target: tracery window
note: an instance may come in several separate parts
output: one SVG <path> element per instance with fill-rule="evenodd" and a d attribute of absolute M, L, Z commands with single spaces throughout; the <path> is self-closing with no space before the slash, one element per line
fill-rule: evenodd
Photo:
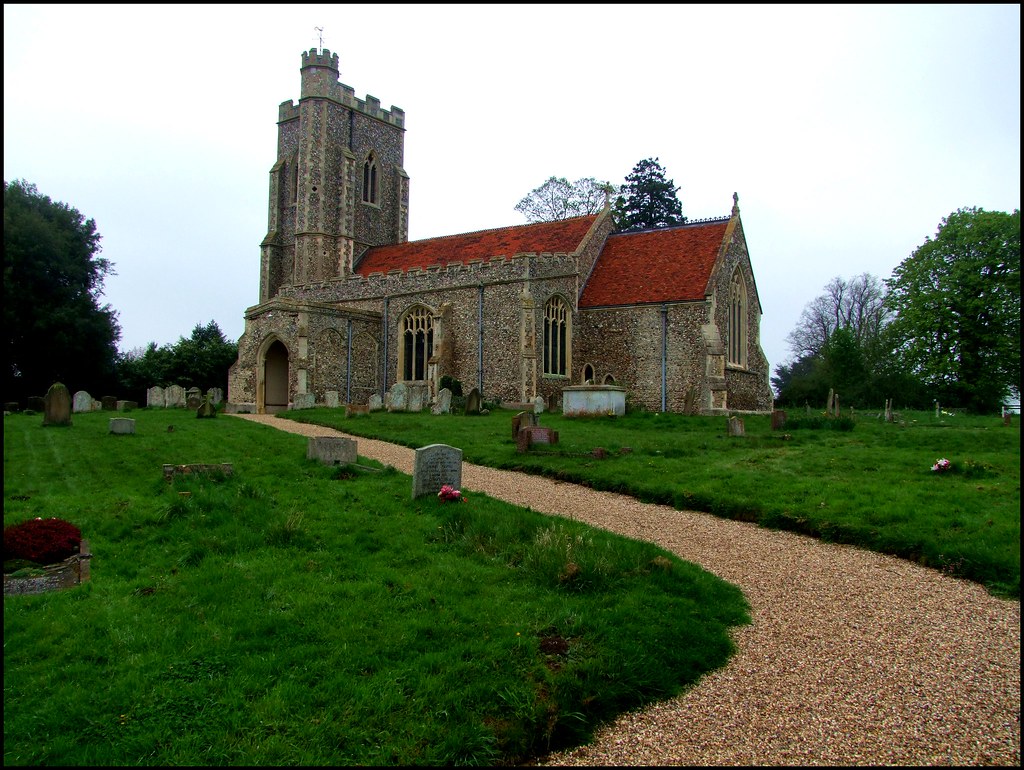
<path fill-rule="evenodd" d="M 364 164 L 363 173 L 362 199 L 364 203 L 377 204 L 378 196 L 378 167 L 374 155 L 371 153 Z"/>
<path fill-rule="evenodd" d="M 730 286 L 728 310 L 728 359 L 729 363 L 740 366 L 746 366 L 747 336 L 747 295 L 745 283 L 740 270 L 736 269 L 733 275 Z"/>
<path fill-rule="evenodd" d="M 400 326 L 402 330 L 401 360 L 399 365 L 403 381 L 426 379 L 428 361 L 433 354 L 433 320 L 431 312 L 420 305 L 409 310 L 402 319 Z"/>
<path fill-rule="evenodd" d="M 545 305 L 544 326 L 544 374 L 565 376 L 568 370 L 569 348 L 571 340 L 570 315 L 568 306 L 562 298 L 556 296 L 549 299 Z"/>

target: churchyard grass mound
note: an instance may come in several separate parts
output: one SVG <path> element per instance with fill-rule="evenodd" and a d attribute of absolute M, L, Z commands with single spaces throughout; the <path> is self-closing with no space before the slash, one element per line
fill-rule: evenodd
<path fill-rule="evenodd" d="M 871 412 L 844 418 L 841 428 L 794 413 L 801 423 L 773 432 L 769 415 L 744 415 L 745 436 L 728 436 L 726 418 L 640 412 L 618 417 L 571 418 L 545 411 L 539 421 L 559 433 L 559 443 L 517 453 L 510 427 L 514 412 L 496 409 L 486 417 L 376 412 L 367 419 L 348 420 L 336 410 L 318 409 L 283 413 L 282 417 L 336 428 L 350 434 L 381 439 L 412 447 L 440 441 L 463 449 L 464 462 L 538 474 L 634 496 L 638 499 L 757 523 L 895 555 L 984 585 L 997 596 L 1020 598 L 1020 425 L 1016 418 L 1006 427 L 999 417 L 905 412 L 892 424 Z M 935 473 L 931 468 L 941 457 L 951 460 L 955 473 Z"/>
<path fill-rule="evenodd" d="M 737 588 L 658 547 L 467 492 L 465 502 L 445 502 L 432 495 L 410 499 L 410 477 L 361 457 L 363 469 L 349 474 L 306 457 L 307 439 L 240 420 L 196 420 L 190 411 L 135 410 L 136 433 L 112 436 L 103 413 L 75 415 L 74 426 L 62 431 L 43 430 L 37 416 L 5 416 L 4 525 L 57 514 L 87 532 L 94 556 L 91 581 L 63 592 L 4 598 L 4 756 L 6 765 L 227 765 L 509 764 L 587 740 L 596 726 L 615 715 L 679 692 L 725 662 L 734 650 L 729 628 L 749 622 L 747 603 Z M 231 465 L 234 473 L 163 475 L 164 464 Z"/>

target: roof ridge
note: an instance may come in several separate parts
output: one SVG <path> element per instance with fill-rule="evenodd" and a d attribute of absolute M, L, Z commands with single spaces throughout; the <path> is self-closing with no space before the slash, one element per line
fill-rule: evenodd
<path fill-rule="evenodd" d="M 696 225 L 701 225 L 725 223 L 730 222 L 731 216 L 721 216 L 694 220 L 690 220 L 680 225 L 649 228 L 642 230 L 619 232 L 613 233 L 610 237 L 621 235 L 634 235 L 642 233 L 661 232 L 687 228 Z"/>
<path fill-rule="evenodd" d="M 597 217 L 599 214 L 589 214 L 576 217 L 515 225 L 502 226 L 432 237 L 410 241 L 372 246 L 369 250 L 411 244 L 420 244 L 425 242 L 456 238 L 483 233 L 504 230 L 510 230 L 569 222 L 584 219 Z"/>

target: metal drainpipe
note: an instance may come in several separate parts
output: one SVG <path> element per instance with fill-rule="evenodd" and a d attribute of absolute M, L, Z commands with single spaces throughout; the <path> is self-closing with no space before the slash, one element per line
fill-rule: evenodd
<path fill-rule="evenodd" d="M 482 397 L 483 391 L 484 370 L 483 367 L 483 352 L 484 334 L 483 319 L 484 297 L 484 285 L 481 283 L 478 287 L 478 387 L 478 391 Z"/>
<path fill-rule="evenodd" d="M 351 379 L 352 357 L 352 321 L 351 318 L 347 320 L 347 347 L 346 370 L 346 403 L 351 403 Z"/>
<path fill-rule="evenodd" d="M 382 364 L 383 368 L 382 377 L 383 388 L 380 394 L 382 399 L 387 391 L 388 352 L 388 337 L 387 330 L 388 318 L 389 298 L 385 296 L 383 302 L 382 328 L 383 346 L 383 360 Z"/>
<path fill-rule="evenodd" d="M 664 413 L 667 409 L 667 305 L 663 305 L 661 309 L 662 319 L 662 349 L 661 372 L 661 411 Z"/>

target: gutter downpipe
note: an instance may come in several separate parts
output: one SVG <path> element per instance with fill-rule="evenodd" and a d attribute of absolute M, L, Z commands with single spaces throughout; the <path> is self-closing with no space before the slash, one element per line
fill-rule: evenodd
<path fill-rule="evenodd" d="M 382 399 L 387 392 L 388 351 L 388 338 L 387 329 L 389 306 L 389 297 L 385 296 L 383 300 L 382 328 L 383 350 L 383 359 L 382 363 L 383 369 L 381 381 L 384 386 L 380 394 Z"/>
<path fill-rule="evenodd" d="M 347 346 L 346 369 L 346 403 L 351 403 L 351 382 L 352 360 L 352 318 L 347 319 Z"/>
<path fill-rule="evenodd" d="M 483 354 L 484 332 L 483 322 L 484 302 L 484 286 L 482 282 L 478 287 L 478 385 L 477 387 L 482 399 L 484 374 L 483 365 Z"/>
<path fill-rule="evenodd" d="M 666 413 L 667 405 L 667 305 L 662 305 L 661 309 L 662 321 L 662 345 L 661 368 L 661 411 Z"/>

